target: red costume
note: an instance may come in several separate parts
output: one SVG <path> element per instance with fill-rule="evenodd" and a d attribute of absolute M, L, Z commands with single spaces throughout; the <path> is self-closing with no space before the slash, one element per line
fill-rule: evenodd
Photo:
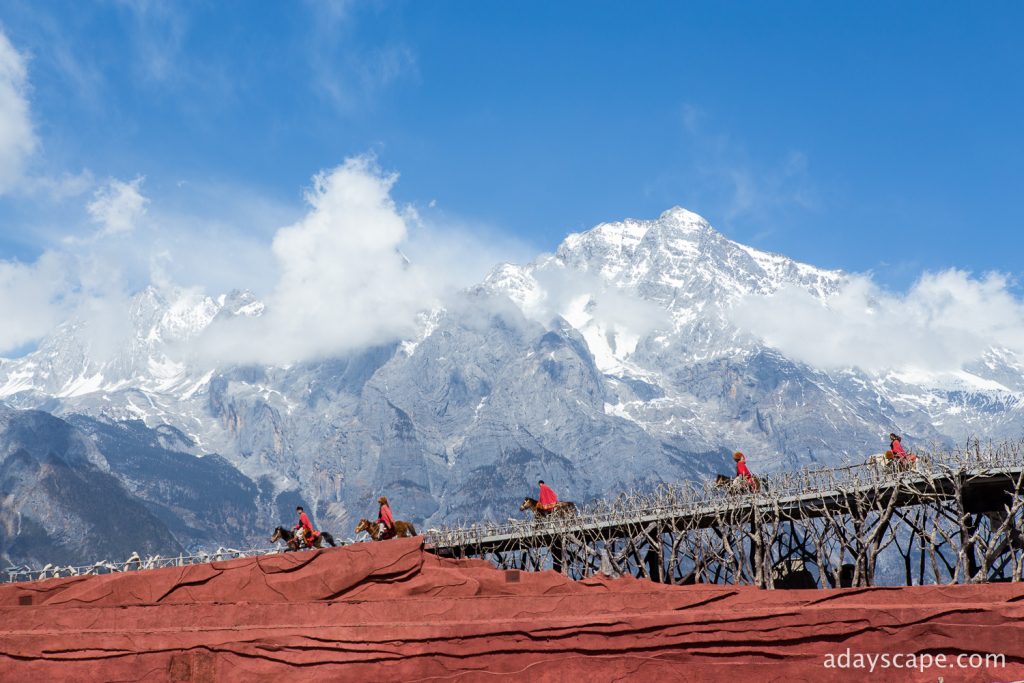
<path fill-rule="evenodd" d="M 734 460 L 736 461 L 737 471 L 736 477 L 744 477 L 747 485 L 751 491 L 758 491 L 758 483 L 757 481 L 750 472 L 745 463 L 745 456 L 741 453 L 738 452 L 734 454 Z"/>
<path fill-rule="evenodd" d="M 540 489 L 538 504 L 538 507 L 545 510 L 552 510 L 558 504 L 558 497 L 554 491 L 544 483 L 539 483 Z"/>
<path fill-rule="evenodd" d="M 382 524 L 389 533 L 394 531 L 394 523 L 391 510 L 389 504 L 381 504 L 379 511 L 379 516 L 377 521 Z"/>
<path fill-rule="evenodd" d="M 303 535 L 304 539 L 308 545 L 312 546 L 316 538 L 320 535 L 319 532 L 314 529 L 306 513 L 300 511 L 299 522 L 293 529 L 297 530 L 301 528 L 303 531 Z"/>
<path fill-rule="evenodd" d="M 890 450 L 894 458 L 898 459 L 901 464 L 906 465 L 912 464 L 917 460 L 917 456 L 906 452 L 902 445 L 899 437 L 895 436 L 891 441 Z"/>
<path fill-rule="evenodd" d="M 745 461 L 741 460 L 737 462 L 737 476 L 744 476 L 750 484 L 753 484 L 753 476 L 750 472 L 745 463 Z"/>

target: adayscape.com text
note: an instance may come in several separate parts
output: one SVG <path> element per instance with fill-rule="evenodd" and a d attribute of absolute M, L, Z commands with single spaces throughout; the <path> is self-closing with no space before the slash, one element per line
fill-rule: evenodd
<path fill-rule="evenodd" d="M 823 668 L 832 669 L 861 670 L 871 672 L 896 669 L 924 671 L 935 668 L 944 669 L 972 669 L 1005 668 L 1005 655 L 997 653 L 963 653 L 957 654 L 935 653 L 867 653 L 853 652 L 848 648 L 843 652 L 825 654 Z"/>

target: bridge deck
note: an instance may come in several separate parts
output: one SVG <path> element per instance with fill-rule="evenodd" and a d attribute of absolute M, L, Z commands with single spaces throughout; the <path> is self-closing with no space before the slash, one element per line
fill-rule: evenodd
<path fill-rule="evenodd" d="M 707 497 L 698 501 L 611 512 L 582 513 L 570 518 L 475 525 L 457 530 L 430 530 L 425 535 L 428 546 L 436 552 L 460 555 L 527 549 L 547 545 L 557 537 L 571 532 L 609 538 L 626 535 L 653 524 L 665 529 L 710 528 L 720 523 L 724 514 L 735 520 L 752 514 L 757 507 L 773 507 L 780 520 L 817 518 L 829 511 L 838 512 L 849 507 L 857 499 L 869 506 L 895 492 L 897 508 L 918 505 L 924 498 L 951 494 L 956 484 L 950 474 L 942 475 L 908 472 L 880 478 L 867 478 L 855 485 L 807 491 L 771 498 L 754 493 L 731 495 L 721 491 L 707 491 Z M 969 471 L 963 485 L 966 494 L 975 493 L 997 500 L 999 491 L 1013 486 L 1014 480 L 1022 476 L 1022 466 L 996 469 L 982 468 Z M 851 466 L 847 470 L 856 470 L 862 466 Z"/>

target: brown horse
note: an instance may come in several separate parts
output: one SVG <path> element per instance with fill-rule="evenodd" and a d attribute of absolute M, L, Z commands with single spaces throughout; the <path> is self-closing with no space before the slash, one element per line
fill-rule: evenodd
<path fill-rule="evenodd" d="M 528 497 L 524 499 L 519 511 L 532 511 L 536 520 L 552 514 L 565 515 L 572 515 L 576 514 L 577 510 L 575 503 L 569 501 L 559 502 L 555 504 L 553 509 L 547 510 L 540 507 L 537 500 Z"/>
<path fill-rule="evenodd" d="M 275 543 L 279 540 L 283 540 L 288 546 L 288 551 L 295 551 L 305 548 L 321 548 L 324 541 L 333 547 L 337 547 L 333 537 L 330 533 L 322 531 L 315 538 L 312 546 L 309 546 L 302 535 L 293 532 L 280 526 L 277 526 L 270 540 L 271 543 Z"/>
<path fill-rule="evenodd" d="M 755 476 L 752 483 L 742 476 L 732 477 L 722 474 L 717 474 L 713 487 L 724 490 L 730 495 L 754 492 L 761 489 L 761 480 Z"/>
<path fill-rule="evenodd" d="M 378 522 L 372 522 L 364 518 L 359 521 L 353 533 L 358 534 L 363 531 L 366 531 L 374 541 L 385 540 L 396 537 L 410 537 L 418 535 L 412 523 L 400 520 L 396 520 L 394 524 L 394 531 L 386 535 L 381 535 L 383 525 Z"/>

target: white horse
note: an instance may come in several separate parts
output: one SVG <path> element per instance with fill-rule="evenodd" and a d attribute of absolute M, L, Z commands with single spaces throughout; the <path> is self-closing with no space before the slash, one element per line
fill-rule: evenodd
<path fill-rule="evenodd" d="M 887 458 L 884 453 L 870 454 L 866 460 L 866 465 L 871 468 L 874 473 L 879 476 L 883 476 L 887 474 L 891 471 L 891 457 Z"/>
<path fill-rule="evenodd" d="M 866 465 L 871 468 L 878 476 L 882 477 L 900 472 L 911 471 L 917 472 L 919 459 L 915 456 L 909 455 L 905 458 L 900 458 L 889 452 L 869 455 L 866 461 Z"/>
<path fill-rule="evenodd" d="M 722 474 L 718 474 L 713 484 L 714 487 L 725 491 L 730 495 L 734 495 L 752 492 L 761 489 L 761 480 L 755 476 L 753 486 L 744 476 L 740 475 L 732 477 Z"/>

